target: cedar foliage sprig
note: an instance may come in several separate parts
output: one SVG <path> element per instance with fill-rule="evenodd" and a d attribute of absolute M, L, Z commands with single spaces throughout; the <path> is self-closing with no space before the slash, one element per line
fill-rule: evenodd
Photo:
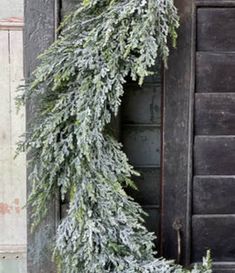
<path fill-rule="evenodd" d="M 28 200 L 32 207 L 32 218 L 35 228 L 47 213 L 47 206 L 60 188 L 61 200 L 69 193 L 70 201 L 67 215 L 58 226 L 54 255 L 59 271 L 65 273 L 136 273 L 179 272 L 184 272 L 182 268 L 167 260 L 154 258 L 153 244 L 154 236 L 144 228 L 143 211 L 133 199 L 127 196 L 123 188 L 125 186 L 134 186 L 131 177 L 136 174 L 122 150 L 121 146 L 107 128 L 113 115 L 117 115 L 123 93 L 123 85 L 127 76 L 141 85 L 146 77 L 152 73 L 150 68 L 154 65 L 157 58 L 161 58 L 166 63 L 169 52 L 167 43 L 170 38 L 175 45 L 178 22 L 177 12 L 172 0 L 86 0 L 65 19 L 60 28 L 60 36 L 47 51 L 40 56 L 41 63 L 34 73 L 34 77 L 19 100 L 22 104 L 30 99 L 37 102 L 36 114 L 25 141 L 20 144 L 19 151 L 29 152 L 31 156 L 30 167 L 32 171 L 29 178 L 32 183 L 32 191 Z M 193 272 L 211 272 L 202 269 Z"/>

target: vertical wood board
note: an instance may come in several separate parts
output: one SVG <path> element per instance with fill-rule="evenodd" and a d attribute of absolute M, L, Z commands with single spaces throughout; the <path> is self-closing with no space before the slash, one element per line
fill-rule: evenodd
<path fill-rule="evenodd" d="M 57 17 L 57 12 L 56 8 L 57 4 L 57 0 L 25 0 L 24 13 L 25 17 L 24 40 L 24 76 L 26 80 L 28 80 L 39 63 L 38 55 L 48 48 L 55 38 L 55 30 L 58 18 Z M 27 211 L 28 242 L 27 263 L 27 273 L 55 273 L 56 269 L 52 261 L 52 242 L 55 237 L 59 214 L 59 207 L 57 199 L 53 199 L 48 206 L 48 215 L 33 234 L 30 231 L 31 223 L 31 208 L 29 207 Z M 37 101 L 28 101 L 26 107 L 26 123 L 27 129 L 30 129 L 30 122 L 35 114 L 37 106 Z M 27 192 L 30 193 L 31 189 L 31 181 L 28 179 L 27 188 Z M 29 160 L 31 155 L 26 155 Z M 27 173 L 30 173 L 29 168 Z"/>
<path fill-rule="evenodd" d="M 192 165 L 192 107 L 194 87 L 194 78 L 193 73 L 194 61 L 193 56 L 194 42 L 194 3 L 190 0 L 176 0 L 175 4 L 179 12 L 180 20 L 180 26 L 178 33 L 177 48 L 171 50 L 168 62 L 168 69 L 164 72 L 163 102 L 162 159 L 162 192 L 163 196 L 162 205 L 161 247 L 163 256 L 172 259 L 178 259 L 180 263 L 187 265 L 191 262 L 191 252 L 190 248 L 191 240 L 190 224 L 191 220 L 191 187 Z M 180 233 L 182 243 L 180 256 L 178 253 L 177 232 L 174 227 L 176 222 L 181 224 Z"/>

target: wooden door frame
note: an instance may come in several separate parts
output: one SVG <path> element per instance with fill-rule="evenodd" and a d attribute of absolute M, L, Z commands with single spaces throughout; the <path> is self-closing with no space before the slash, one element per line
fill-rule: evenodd
<path fill-rule="evenodd" d="M 60 8 L 59 5 L 59 0 L 25 0 L 24 7 L 25 26 L 24 29 L 24 76 L 26 80 L 30 78 L 32 74 L 39 62 L 37 58 L 39 54 L 49 47 L 56 37 L 56 29 L 58 24 Z M 47 216 L 34 233 L 30 231 L 32 222 L 31 219 L 31 211 L 30 206 L 27 210 L 27 273 L 55 273 L 56 270 L 52 261 L 52 248 L 51 243 L 53 238 L 55 237 L 58 221 L 60 217 L 60 208 L 58 200 L 55 198 L 50 202 Z M 30 129 L 30 122 L 34 114 L 36 106 L 36 102 L 32 101 L 28 101 L 26 105 L 26 125 L 27 129 Z M 28 179 L 27 184 L 27 196 L 31 190 L 31 183 Z M 30 170 L 28 168 L 27 173 L 29 174 Z M 28 159 L 31 155 L 27 155 Z"/>
<path fill-rule="evenodd" d="M 161 254 L 167 258 L 176 259 L 178 255 L 177 233 L 173 226 L 175 220 L 180 222 L 182 225 L 180 232 L 182 252 L 180 262 L 185 265 L 190 265 L 191 261 L 191 244 L 192 240 L 191 235 L 192 223 L 192 195 L 193 161 L 194 130 L 193 126 L 194 120 L 194 112 L 195 74 L 196 36 L 196 16 L 197 8 L 206 7 L 235 7 L 235 0 L 174 0 L 178 9 L 180 18 L 180 28 L 178 32 L 178 36 L 177 48 L 172 50 L 168 62 L 169 69 L 165 70 L 163 84 L 163 119 L 162 142 L 162 199 L 161 214 L 162 218 L 161 227 Z M 215 262 L 214 265 L 215 272 L 234 272 L 234 264 Z"/>
<path fill-rule="evenodd" d="M 177 49 L 171 49 L 168 64 L 169 68 L 164 71 L 163 88 L 163 114 L 162 143 L 162 182 L 161 233 L 161 253 L 165 258 L 176 259 L 179 255 L 178 251 L 177 232 L 174 228 L 174 222 L 177 221 L 183 226 L 180 227 L 181 247 L 181 252 L 179 262 L 185 265 L 190 264 L 191 219 L 191 194 L 192 172 L 193 123 L 193 113 L 194 77 L 195 28 L 194 17 L 195 9 L 193 0 L 175 0 L 175 4 L 178 9 L 180 20 L 180 27 L 178 31 Z"/>

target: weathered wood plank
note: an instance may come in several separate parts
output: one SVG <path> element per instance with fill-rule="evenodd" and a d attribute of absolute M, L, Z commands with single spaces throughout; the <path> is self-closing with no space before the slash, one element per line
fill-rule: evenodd
<path fill-rule="evenodd" d="M 145 127 L 141 126 L 137 127 L 133 126 L 128 126 L 123 130 L 122 137 L 122 141 L 125 151 L 127 155 L 130 160 L 130 162 L 136 166 L 146 166 L 150 165 L 159 166 L 160 164 L 160 129 L 157 127 Z"/>
<path fill-rule="evenodd" d="M 233 214 L 235 211 L 235 176 L 215 176 L 203 177 L 197 176 L 194 178 L 193 189 L 193 214 Z"/>
<path fill-rule="evenodd" d="M 211 250 L 214 262 L 234 262 L 235 248 L 235 235 L 234 231 L 235 227 L 235 215 L 206 215 L 202 216 L 193 216 L 192 226 L 193 234 L 192 238 L 193 260 L 195 262 L 200 262 L 201 258 L 205 253 L 207 249 Z"/>
<path fill-rule="evenodd" d="M 24 75 L 27 80 L 29 78 L 39 62 L 37 56 L 50 46 L 55 37 L 55 29 L 57 21 L 56 17 L 57 13 L 55 9 L 56 0 L 25 0 L 25 10 L 24 47 Z M 55 200 L 51 200 L 51 204 L 49 204 L 49 212 L 45 220 L 44 220 L 33 235 L 30 231 L 31 221 L 30 217 L 31 213 L 30 207 L 27 212 L 28 226 L 28 273 L 55 273 L 56 270 L 51 260 L 51 244 L 56 232 L 56 228 L 58 220 L 59 212 L 58 202 Z M 37 103 L 32 101 L 27 101 L 26 113 L 27 127 L 28 127 L 36 109 Z M 27 191 L 30 192 L 31 188 L 31 183 L 28 181 Z"/>
<path fill-rule="evenodd" d="M 216 93 L 211 94 L 201 93 L 197 93 L 195 96 L 195 135 L 235 135 L 235 93 Z"/>
<path fill-rule="evenodd" d="M 194 155 L 194 171 L 195 175 L 235 175 L 235 136 L 221 137 L 209 137 L 195 136 Z"/>
<path fill-rule="evenodd" d="M 160 168 L 136 168 L 136 170 L 140 173 L 140 177 L 135 177 L 133 178 L 138 189 L 139 190 L 134 190 L 128 189 L 128 194 L 130 194 L 136 201 L 142 205 L 160 205 Z"/>
<path fill-rule="evenodd" d="M 196 92 L 235 92 L 235 53 L 212 53 L 198 52 L 196 58 Z"/>
<path fill-rule="evenodd" d="M 212 7 L 214 8 L 197 8 L 197 50 L 202 51 L 234 51 L 235 45 L 235 8 L 231 8 L 222 7 L 218 8 Z"/>
<path fill-rule="evenodd" d="M 235 272 L 235 262 L 213 262 L 213 273 L 231 273 Z"/>
<path fill-rule="evenodd" d="M 164 76 L 163 99 L 163 121 L 162 166 L 163 170 L 162 177 L 163 197 L 161 234 L 162 254 L 167 258 L 177 259 L 177 236 L 173 226 L 174 220 L 179 220 L 182 224 L 183 242 L 181 263 L 186 264 L 190 264 L 190 243 L 191 245 L 190 222 L 191 213 L 190 198 L 190 190 L 189 185 L 191 185 L 191 171 L 192 157 L 191 153 L 192 143 L 192 99 L 194 95 L 194 58 L 192 58 L 194 47 L 193 41 L 195 41 L 193 20 L 194 14 L 193 1 L 183 0 L 176 0 L 175 3 L 178 9 L 180 18 L 180 27 L 178 31 L 177 50 L 172 50 L 168 63 L 168 68 L 165 72 Z"/>
<path fill-rule="evenodd" d="M 123 100 L 122 111 L 121 109 L 122 121 L 124 123 L 156 123 L 160 124 L 161 118 L 161 86 L 151 85 L 141 88 L 136 85 L 131 85 L 126 88 Z"/>
<path fill-rule="evenodd" d="M 234 0 L 195 0 L 195 2 L 196 6 L 201 7 L 207 7 L 208 9 L 208 5 L 210 7 L 224 7 L 222 8 L 227 7 L 235 7 L 235 5 Z"/>
<path fill-rule="evenodd" d="M 25 24 L 24 31 L 24 47 L 25 69 L 25 76 L 27 80 L 38 64 L 39 60 L 37 59 L 38 55 L 44 51 L 53 41 L 55 37 L 55 24 L 56 20 L 55 15 L 56 15 L 55 6 L 55 0 L 39 0 L 35 1 L 31 0 L 25 0 L 24 7 Z"/>

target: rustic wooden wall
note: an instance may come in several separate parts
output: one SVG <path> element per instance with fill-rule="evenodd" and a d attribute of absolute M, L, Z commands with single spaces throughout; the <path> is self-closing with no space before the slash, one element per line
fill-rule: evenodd
<path fill-rule="evenodd" d="M 234 235 L 235 221 L 234 211 L 235 207 L 234 199 L 235 191 L 234 183 L 235 167 L 235 109 L 234 105 L 235 77 L 235 31 L 235 2 L 228 0 L 195 0 L 191 1 L 183 0 L 175 0 L 181 19 L 181 24 L 178 34 L 177 48 L 169 57 L 169 68 L 165 73 L 164 81 L 163 146 L 163 227 L 162 231 L 163 239 L 163 249 L 166 257 L 173 258 L 180 256 L 180 261 L 184 264 L 200 262 L 207 249 L 211 250 L 214 263 L 214 273 L 235 272 L 235 239 Z M 174 229 L 175 220 L 181 223 L 179 235 L 181 240 L 177 243 L 177 233 Z"/>
<path fill-rule="evenodd" d="M 219 272 L 224 272 L 225 268 L 230 272 L 235 272 L 235 239 L 234 235 L 235 221 L 234 213 L 235 209 L 234 197 L 235 193 L 234 179 L 235 171 L 235 77 L 235 3 L 233 3 L 233 7 L 229 6 L 225 2 L 221 1 L 219 8 L 214 2 L 209 6 L 199 7 L 196 14 L 197 30 L 196 57 L 196 69 L 195 76 L 196 80 L 195 93 L 195 119 L 194 142 L 194 164 L 192 233 L 193 238 L 192 251 L 192 257 L 193 261 L 198 261 L 205 251 L 206 248 L 210 248 L 213 254 L 213 260 L 225 267 Z M 226 265 L 230 261 L 230 266 Z"/>

